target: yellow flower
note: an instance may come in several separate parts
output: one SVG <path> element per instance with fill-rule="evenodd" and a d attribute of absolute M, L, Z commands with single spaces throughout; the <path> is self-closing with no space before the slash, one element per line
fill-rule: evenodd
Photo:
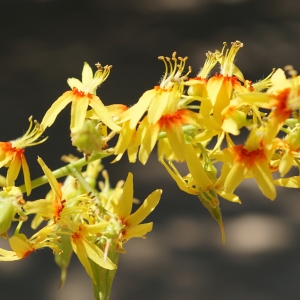
<path fill-rule="evenodd" d="M 186 144 L 186 149 L 187 153 L 186 160 L 188 168 L 190 172 L 186 177 L 182 177 L 174 165 L 170 161 L 168 166 L 162 159 L 160 161 L 177 184 L 180 189 L 188 194 L 197 195 L 203 205 L 211 214 L 218 223 L 220 227 L 222 235 L 222 243 L 225 243 L 225 235 L 221 212 L 219 205 L 218 195 L 227 200 L 234 202 L 240 203 L 239 197 L 225 190 L 224 186 L 224 182 L 230 168 L 224 168 L 219 179 L 217 179 L 213 170 L 208 171 L 203 166 L 197 155 L 196 151 L 191 144 Z"/>
<path fill-rule="evenodd" d="M 53 231 L 58 231 L 58 235 L 68 235 L 74 252 L 75 252 L 88 274 L 96 285 L 96 282 L 90 265 L 89 258 L 97 264 L 102 267 L 111 270 L 116 268 L 116 265 L 111 262 L 109 258 L 106 258 L 104 253 L 96 244 L 99 237 L 108 225 L 108 222 L 102 220 L 97 217 L 95 206 L 92 199 L 87 194 L 77 195 L 73 198 L 66 197 L 63 192 L 61 187 L 52 173 L 41 158 L 37 158 L 47 178 L 52 189 L 52 192 L 49 197 L 31 202 L 28 201 L 23 207 L 27 214 L 34 214 L 44 219 L 50 219 L 50 223 L 55 225 Z M 62 284 L 65 278 L 66 267 L 62 267 Z M 66 189 L 67 195 L 72 195 L 71 189 L 67 183 Z M 58 248 L 61 244 L 57 242 L 55 244 Z M 95 223 L 95 218 L 98 223 Z M 79 187 L 79 192 L 81 187 Z"/>
<path fill-rule="evenodd" d="M 110 229 L 110 234 L 115 231 L 115 246 L 117 251 L 124 252 L 123 244 L 132 238 L 144 237 L 146 233 L 150 232 L 153 226 L 153 222 L 142 224 L 140 224 L 155 208 L 159 202 L 163 190 L 157 189 L 148 196 L 140 207 L 132 214 L 132 205 L 134 201 L 133 194 L 133 174 L 129 172 L 122 191 L 119 187 L 114 191 L 107 194 L 108 187 L 102 192 L 100 194 L 101 201 L 104 206 L 104 208 L 111 212 L 115 217 L 111 218 L 112 225 L 106 229 Z M 105 237 L 105 232 L 102 233 Z"/>
<path fill-rule="evenodd" d="M 47 137 L 39 141 L 37 141 L 43 133 L 41 126 L 35 121 L 33 126 L 32 116 L 29 119 L 30 124 L 28 129 L 26 133 L 21 137 L 15 140 L 7 142 L 0 142 L 0 168 L 4 166 L 8 168 L 6 179 L 6 186 L 14 186 L 15 181 L 19 174 L 21 167 L 22 167 L 27 195 L 31 194 L 31 182 L 29 169 L 24 153 L 26 147 L 34 146 L 43 142 L 47 139 Z"/>
<path fill-rule="evenodd" d="M 118 119 L 118 123 L 122 123 L 126 121 L 130 120 L 130 128 L 134 129 L 146 111 L 148 111 L 148 116 L 150 124 L 155 125 L 163 115 L 176 112 L 180 100 L 183 93 L 184 87 L 183 83 L 187 76 L 191 71 L 191 69 L 184 75 L 182 75 L 187 58 L 176 58 L 176 52 L 173 52 L 172 58 L 160 56 L 159 59 L 163 61 L 165 65 L 165 74 L 161 81 L 160 85 L 156 86 L 152 89 L 145 92 L 136 104 L 123 113 Z M 174 66 L 171 61 L 172 59 L 174 63 Z"/>
<path fill-rule="evenodd" d="M 194 97 L 192 98 L 197 97 L 197 99 L 202 98 L 201 101 L 205 101 L 206 98 L 208 98 L 207 89 L 207 85 L 208 79 L 207 79 L 211 71 L 218 61 L 215 53 L 208 51 L 206 54 L 207 59 L 206 60 L 203 67 L 199 72 L 195 78 L 189 78 L 185 85 L 189 86 L 188 93 L 188 95 Z M 203 105 L 203 102 L 200 104 Z"/>
<path fill-rule="evenodd" d="M 82 73 L 82 83 L 78 79 L 72 78 L 68 79 L 68 83 L 72 90 L 66 92 L 54 102 L 45 115 L 41 124 L 43 128 L 50 127 L 54 122 L 58 114 L 64 109 L 66 105 L 72 102 L 71 111 L 71 118 L 70 129 L 75 132 L 81 129 L 85 120 L 88 107 L 90 105 L 100 120 L 104 123 L 111 129 L 115 131 L 119 131 L 120 127 L 115 124 L 106 108 L 100 99 L 95 94 L 97 87 L 105 81 L 110 72 L 111 66 L 105 66 L 103 67 L 99 64 L 97 64 L 98 69 L 93 76 L 91 67 L 85 62 Z"/>
<path fill-rule="evenodd" d="M 40 221 L 44 219 L 51 219 L 57 221 L 60 217 L 60 215 L 64 207 L 66 202 L 63 198 L 62 194 L 61 187 L 54 176 L 51 171 L 40 157 L 38 157 L 38 161 L 44 172 L 52 189 L 52 191 L 46 199 L 42 199 L 33 201 L 27 201 L 24 206 L 24 210 L 25 210 L 27 214 L 35 214 L 40 217 Z M 39 223 L 41 222 L 37 222 L 36 227 Z"/>
<path fill-rule="evenodd" d="M 282 69 L 279 69 L 271 76 L 270 80 L 272 86 L 264 93 L 252 92 L 254 93 L 243 93 L 237 96 L 238 101 L 262 108 L 272 110 L 265 121 L 268 133 L 265 135 L 266 143 L 271 143 L 276 136 L 286 120 L 289 118 L 293 110 L 298 110 L 300 107 L 299 93 L 300 81 L 300 76 L 296 76 L 296 72 L 289 66 L 288 71 L 292 77 L 287 79 Z"/>
<path fill-rule="evenodd" d="M 225 180 L 224 185 L 225 188 L 228 193 L 232 193 L 246 176 L 253 176 L 262 192 L 266 197 L 272 200 L 276 197 L 276 191 L 274 185 L 269 163 L 274 150 L 272 145 L 265 144 L 266 134 L 266 127 L 261 127 L 259 128 L 253 128 L 250 133 L 244 145 L 239 145 L 228 148 L 224 150 L 223 149 L 224 161 L 232 166 Z"/>
<path fill-rule="evenodd" d="M 60 251 L 56 245 L 53 240 L 55 240 L 56 236 L 52 226 L 47 226 L 43 228 L 39 231 L 35 233 L 32 237 L 28 239 L 24 234 L 18 233 L 21 226 L 22 222 L 20 222 L 19 226 L 18 226 L 14 235 L 9 239 L 9 243 L 12 251 L 6 250 L 0 248 L 0 261 L 10 261 L 19 260 L 24 258 L 30 255 L 30 253 L 34 252 L 39 249 L 47 247 L 52 249 L 54 251 Z"/>
<path fill-rule="evenodd" d="M 89 260 L 90 259 L 98 265 L 103 268 L 110 270 L 116 269 L 118 267 L 107 257 L 106 257 L 102 250 L 97 246 L 88 240 L 81 232 L 84 225 L 76 232 L 73 232 L 71 239 L 71 244 L 74 252 L 75 252 L 81 263 L 84 267 L 86 271 L 93 281 L 94 284 L 97 284 L 96 280 L 93 273 Z"/>
<path fill-rule="evenodd" d="M 185 85 L 185 81 L 191 69 L 184 75 L 182 75 L 187 58 L 176 58 L 175 51 L 172 56 L 173 65 L 170 58 L 166 57 L 158 57 L 165 63 L 166 71 L 160 85 L 151 90 L 145 92 L 136 104 L 121 114 L 117 122 L 126 124 L 122 129 L 117 145 L 117 149 L 115 153 L 119 155 L 115 160 L 120 160 L 120 154 L 130 147 L 132 160 L 134 161 L 138 146 L 139 148 L 139 160 L 145 165 L 156 143 L 159 133 L 164 131 L 171 147 L 179 161 L 185 161 L 185 149 L 183 146 L 185 142 L 185 137 L 182 128 L 183 125 L 192 125 L 197 128 L 220 129 L 219 124 L 207 116 L 203 117 L 202 115 L 184 107 L 191 97 L 183 94 Z M 147 111 L 147 114 L 138 126 L 138 122 Z"/>
<path fill-rule="evenodd" d="M 156 143 L 158 135 L 161 131 L 164 131 L 172 149 L 176 156 L 179 161 L 184 161 L 186 157 L 186 153 L 184 145 L 185 143 L 185 138 L 182 126 L 185 125 L 192 125 L 197 128 L 208 129 L 219 129 L 219 125 L 214 121 L 208 118 L 204 118 L 200 114 L 187 109 L 179 109 L 173 113 L 163 115 L 156 124 L 152 125 L 149 120 L 148 116 L 145 117 L 141 123 L 137 131 L 137 144 L 140 144 L 139 156 L 139 160 L 144 164 L 147 162 L 148 158 Z"/>
<path fill-rule="evenodd" d="M 207 87 L 208 95 L 212 104 L 213 108 L 213 116 L 216 121 L 220 124 L 222 123 L 222 118 L 221 113 L 226 106 L 228 106 L 234 89 L 238 90 L 242 88 L 244 92 L 244 89 L 238 80 L 245 81 L 241 72 L 234 64 L 234 60 L 237 53 L 239 49 L 243 47 L 243 43 L 237 41 L 232 43 L 230 50 L 227 50 L 225 54 L 224 53 L 225 47 L 227 46 L 226 42 L 221 52 L 216 52 L 216 56 L 221 66 L 220 74 L 217 74 L 208 80 Z"/>

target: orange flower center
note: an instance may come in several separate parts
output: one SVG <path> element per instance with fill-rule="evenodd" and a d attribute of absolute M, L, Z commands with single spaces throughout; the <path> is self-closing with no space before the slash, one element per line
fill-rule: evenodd
<path fill-rule="evenodd" d="M 286 120 L 290 115 L 291 114 L 291 110 L 287 107 L 287 100 L 290 94 L 290 88 L 287 88 L 282 91 L 277 95 L 273 98 L 272 105 L 272 106 L 276 108 L 276 109 L 274 112 L 275 115 L 281 122 Z"/>
<path fill-rule="evenodd" d="M 81 91 L 79 91 L 75 86 L 72 90 L 73 94 L 77 97 L 83 97 L 87 96 L 88 98 L 92 98 L 92 94 L 88 93 L 87 94 L 86 96 L 85 92 Z"/>
<path fill-rule="evenodd" d="M 2 151 L 3 152 L 7 154 L 11 154 L 15 153 L 15 156 L 19 157 L 19 158 L 24 154 L 25 150 L 26 149 L 21 149 L 16 147 L 12 147 L 12 144 L 9 142 L 2 142 L 1 144 L 0 142 L 0 147 Z"/>
<path fill-rule="evenodd" d="M 169 114 L 167 114 L 161 117 L 159 121 L 159 124 L 162 128 L 164 125 L 167 126 L 171 124 L 171 123 L 174 124 L 179 123 L 183 123 L 183 118 L 184 110 L 177 110 L 176 112 Z"/>
<path fill-rule="evenodd" d="M 234 155 L 234 161 L 240 163 L 244 164 L 248 166 L 252 166 L 254 163 L 255 162 L 267 159 L 263 150 L 264 149 L 258 149 L 251 151 L 246 150 L 243 145 L 238 145 L 234 147 L 230 149 Z"/>
<path fill-rule="evenodd" d="M 163 88 L 159 86 L 154 86 L 154 89 L 157 91 L 170 92 L 172 89 L 172 87 L 166 88 L 168 89 L 164 88 Z"/>

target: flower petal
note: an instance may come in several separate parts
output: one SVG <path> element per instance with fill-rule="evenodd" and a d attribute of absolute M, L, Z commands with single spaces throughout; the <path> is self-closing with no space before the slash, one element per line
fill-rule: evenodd
<path fill-rule="evenodd" d="M 282 178 L 275 180 L 274 179 L 274 184 L 277 184 L 275 185 L 291 188 L 300 188 L 300 176 L 294 176 L 292 177 L 286 178 Z"/>
<path fill-rule="evenodd" d="M 21 161 L 20 156 L 16 153 L 13 158 L 13 159 L 10 164 L 7 174 L 6 180 L 7 182 L 7 186 L 13 186 L 15 181 L 17 178 L 20 171 L 21 165 Z"/>
<path fill-rule="evenodd" d="M 42 168 L 47 178 L 50 185 L 56 196 L 56 197 L 60 199 L 62 195 L 61 188 L 60 188 L 58 183 L 55 177 L 45 163 L 40 157 L 37 158 L 38 162 Z"/>
<path fill-rule="evenodd" d="M 93 70 L 92 69 L 88 63 L 86 62 L 84 62 L 84 64 L 82 72 L 82 85 L 85 85 L 91 82 L 94 78 Z"/>
<path fill-rule="evenodd" d="M 133 173 L 129 172 L 125 183 L 123 189 L 123 193 L 121 198 L 118 204 L 115 209 L 115 213 L 120 217 L 118 218 L 124 219 L 130 215 L 132 209 L 133 197 Z"/>
<path fill-rule="evenodd" d="M 73 98 L 75 97 L 72 91 L 67 91 L 60 97 L 56 100 L 48 110 L 44 116 L 40 125 L 44 129 L 51 126 L 54 122 L 59 113 L 66 107 L 66 105 L 72 102 Z"/>
<path fill-rule="evenodd" d="M 23 173 L 24 179 L 27 195 L 28 196 L 30 195 L 31 191 L 31 181 L 29 169 L 26 159 L 24 155 L 25 154 L 22 154 L 21 159 Z"/>
<path fill-rule="evenodd" d="M 126 230 L 124 237 L 126 239 L 137 238 L 144 237 L 147 233 L 151 231 L 153 227 L 153 222 L 149 222 L 151 223 L 140 224 Z"/>
<path fill-rule="evenodd" d="M 121 128 L 114 122 L 108 111 L 99 97 L 98 97 L 94 95 L 89 100 L 89 105 L 92 107 L 99 118 L 104 124 L 112 130 L 117 132 L 120 131 Z"/>
<path fill-rule="evenodd" d="M 144 137 L 143 137 L 141 146 L 139 152 L 139 159 L 142 164 L 146 164 L 147 161 L 156 143 L 158 134 L 160 130 L 160 127 L 158 123 L 154 125 L 150 125 L 150 127 L 148 127 Z M 139 129 L 138 132 L 139 133 L 140 133 Z"/>
<path fill-rule="evenodd" d="M 72 101 L 71 112 L 71 117 L 70 128 L 72 132 L 75 132 L 81 130 L 83 126 L 86 115 L 86 113 L 88 106 L 89 102 L 89 98 L 86 96 L 78 97 L 78 96 Z"/>
<path fill-rule="evenodd" d="M 160 118 L 161 118 L 167 106 L 169 100 L 170 94 L 171 96 L 171 91 L 167 91 L 159 89 L 150 104 L 148 111 L 148 115 L 149 123 L 153 125 L 157 123 Z"/>
<path fill-rule="evenodd" d="M 185 151 L 186 153 L 184 145 L 185 143 L 184 135 L 182 129 L 181 123 L 179 122 L 173 123 L 175 122 L 168 122 L 165 127 L 166 127 L 166 134 L 169 141 L 171 147 L 177 157 L 179 161 L 184 161 L 186 156 Z"/>
<path fill-rule="evenodd" d="M 252 172 L 259 187 L 264 195 L 271 200 L 274 200 L 276 196 L 276 190 L 273 181 L 272 175 L 269 168 L 268 162 L 260 160 L 261 161 L 255 161 L 251 169 Z"/>
<path fill-rule="evenodd" d="M 121 115 L 118 121 L 121 123 L 130 120 L 130 128 L 132 129 L 136 128 L 136 126 L 140 120 L 141 118 L 148 108 L 150 103 L 157 93 L 155 89 L 153 89 L 147 91 L 143 94 L 135 105 L 131 107 L 123 113 Z"/>
<path fill-rule="evenodd" d="M 140 207 L 131 215 L 124 220 L 124 224 L 125 222 L 127 224 L 129 228 L 131 228 L 135 226 L 141 222 L 152 212 L 159 202 L 162 193 L 162 189 L 158 189 L 150 194 Z"/>
<path fill-rule="evenodd" d="M 82 90 L 83 86 L 82 82 L 79 80 L 75 78 L 70 78 L 66 80 L 68 81 L 67 82 L 71 89 L 75 88 L 74 87 L 78 89 L 78 90 Z"/>
<path fill-rule="evenodd" d="M 186 159 L 188 168 L 192 176 L 197 183 L 197 185 L 199 185 L 201 189 L 205 191 L 210 189 L 213 185 L 213 183 L 208 176 L 203 167 L 202 164 L 199 159 L 194 148 L 191 144 L 186 144 Z"/>

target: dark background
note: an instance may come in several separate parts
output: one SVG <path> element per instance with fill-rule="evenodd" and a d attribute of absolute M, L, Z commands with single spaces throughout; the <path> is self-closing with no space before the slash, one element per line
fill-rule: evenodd
<path fill-rule="evenodd" d="M 105 104 L 117 103 L 134 104 L 143 92 L 157 84 L 164 71 L 163 64 L 156 59 L 160 55 L 170 56 L 174 50 L 181 56 L 189 56 L 188 65 L 192 66 L 194 76 L 204 62 L 207 50 L 221 49 L 223 40 L 229 42 L 237 40 L 244 42 L 244 48 L 238 52 L 237 64 L 247 79 L 258 80 L 269 74 L 272 68 L 291 64 L 299 71 L 300 27 L 299 15 L 300 7 L 297 0 L 168 0 L 134 1 L 100 0 L 89 1 L 69 0 L 30 1 L 2 0 L 0 4 L 0 26 L 1 97 L 0 140 L 5 141 L 16 138 L 26 131 L 28 125 L 27 118 L 32 114 L 39 122 L 52 102 L 68 89 L 66 79 L 70 77 L 81 78 L 83 62 L 109 64 L 114 66 L 108 79 L 97 92 Z M 146 166 L 128 164 L 126 155 L 119 164 L 109 165 L 110 159 L 103 161 L 110 173 L 113 186 L 120 179 L 125 179 L 128 171 L 135 172 L 135 197 L 143 199 L 156 188 L 164 188 L 162 202 L 148 219 L 154 221 L 154 229 L 145 240 L 131 240 L 126 247 L 129 253 L 122 255 L 111 299 L 163 300 L 226 299 L 237 300 L 300 299 L 300 261 L 299 257 L 300 241 L 299 190 L 278 189 L 278 197 L 273 203 L 263 197 L 253 181 L 248 180 L 238 189 L 243 205 L 234 204 L 221 200 L 227 239 L 226 244 L 222 246 L 218 227 L 195 197 L 189 196 L 180 191 L 153 155 Z M 0 262 L 0 298 L 4 300 L 23 299 L 39 300 L 94 299 L 90 280 L 74 255 L 70 268 L 66 284 L 63 290 L 58 290 L 60 272 L 54 263 L 51 250 L 43 250 L 33 254 L 24 260 L 10 263 Z M 69 106 L 47 132 L 49 140 L 42 145 L 26 150 L 26 156 L 30 162 L 33 179 L 43 174 L 37 165 L 36 156 L 40 155 L 52 170 L 61 166 L 60 158 L 62 154 L 77 153 L 69 144 Z M 43 197 L 48 187 L 33 192 L 31 199 Z M 6 241 L 0 240 L 0 246 L 6 247 Z"/>

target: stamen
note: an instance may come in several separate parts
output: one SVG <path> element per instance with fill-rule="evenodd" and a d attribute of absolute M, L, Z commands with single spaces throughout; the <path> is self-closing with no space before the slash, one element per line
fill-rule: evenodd
<path fill-rule="evenodd" d="M 221 66 L 221 70 L 220 72 L 223 76 L 227 76 L 231 77 L 233 75 L 238 75 L 234 74 L 237 70 L 240 72 L 234 64 L 234 60 L 238 50 L 244 46 L 243 43 L 237 40 L 237 41 L 231 43 L 231 48 L 226 50 L 225 56 L 224 53 L 226 46 L 227 48 L 227 43 L 223 41 L 223 47 L 221 52 L 217 50 L 215 51 L 216 57 L 216 58 L 219 62 Z"/>
<path fill-rule="evenodd" d="M 208 77 L 210 72 L 214 66 L 215 66 L 218 61 L 216 55 L 217 57 L 217 52 L 213 53 L 209 51 L 206 54 L 207 59 L 206 60 L 203 67 L 197 75 L 197 77 L 199 77 L 203 79 Z"/>

